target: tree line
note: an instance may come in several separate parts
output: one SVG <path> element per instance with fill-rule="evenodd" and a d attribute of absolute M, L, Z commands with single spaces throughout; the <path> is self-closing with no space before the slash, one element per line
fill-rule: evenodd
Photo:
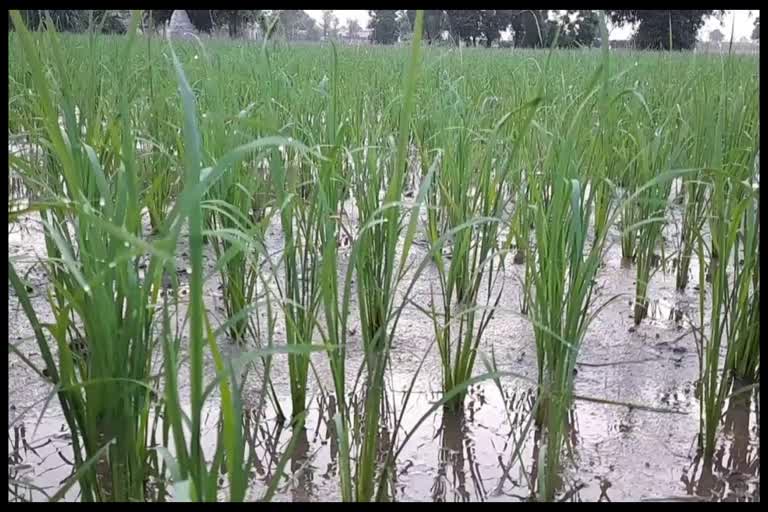
<path fill-rule="evenodd" d="M 501 41 L 502 32 L 510 31 L 512 38 L 508 44 L 523 48 L 550 47 L 558 33 L 557 46 L 567 48 L 596 46 L 600 42 L 599 19 L 596 10 L 426 10 L 424 20 L 424 40 L 429 44 L 446 38 L 455 43 L 463 42 L 468 45 L 490 47 Z M 303 10 L 185 10 L 196 30 L 209 33 L 216 29 L 226 29 L 231 37 L 239 37 L 247 26 L 257 25 L 265 34 L 274 21 L 277 33 L 288 39 L 316 40 L 338 37 L 340 29 L 339 21 L 330 10 L 324 11 L 320 25 Z M 635 47 L 642 49 L 692 49 L 696 42 L 696 35 L 708 16 L 722 15 L 722 10 L 608 10 L 607 14 L 614 25 L 621 26 L 629 24 L 638 27 L 631 41 Z M 21 10 L 28 27 L 37 28 L 48 18 L 59 31 L 85 31 L 92 25 L 107 33 L 125 33 L 127 12 L 115 10 Z M 415 18 L 415 10 L 369 10 L 370 42 L 381 44 L 392 44 L 411 35 Z M 160 29 L 170 21 L 174 10 L 146 10 L 143 15 L 143 29 Z M 347 26 L 347 34 L 354 37 L 362 30 L 358 23 L 351 19 Z M 757 18 L 753 38 L 759 38 L 759 17 Z"/>
<path fill-rule="evenodd" d="M 558 28 L 557 46 L 567 48 L 595 46 L 600 43 L 599 19 L 596 11 L 588 10 L 426 10 L 424 18 L 424 40 L 429 44 L 443 39 L 443 34 L 456 43 L 462 42 L 471 46 L 481 45 L 489 47 L 501 39 L 501 34 L 509 30 L 512 35 L 512 46 L 527 48 L 548 47 L 554 44 Z M 632 41 L 638 49 L 692 49 L 696 42 L 696 35 L 708 16 L 722 15 L 724 10 L 607 10 L 610 20 L 615 26 L 635 25 L 637 29 Z M 381 44 L 393 44 L 403 37 L 407 37 L 415 19 L 415 11 L 371 10 L 369 27 L 372 31 L 372 41 Z"/>
<path fill-rule="evenodd" d="M 337 38 L 341 31 L 338 19 L 331 10 L 322 10 L 322 19 L 319 23 L 303 10 L 185 10 L 190 21 L 197 31 L 209 34 L 215 30 L 226 30 L 231 38 L 241 37 L 246 28 L 254 25 L 264 34 L 268 33 L 269 28 L 275 20 L 275 30 L 269 35 L 279 35 L 289 40 L 301 40 L 318 41 L 324 38 Z M 90 26 L 104 33 L 125 33 L 130 16 L 128 10 L 22 10 L 21 14 L 28 27 L 35 29 L 43 27 L 45 20 L 50 20 L 57 30 L 71 32 L 85 32 Z M 142 24 L 143 30 L 160 31 L 170 22 L 174 10 L 144 10 Z M 356 20 L 349 20 L 345 28 L 347 34 L 354 38 L 359 34 L 362 28 Z M 9 15 L 9 30 L 13 29 Z"/>

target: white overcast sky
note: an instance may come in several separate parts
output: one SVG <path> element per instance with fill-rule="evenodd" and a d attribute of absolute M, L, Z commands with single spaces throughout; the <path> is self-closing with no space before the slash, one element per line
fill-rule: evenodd
<path fill-rule="evenodd" d="M 719 20 L 712 18 L 707 20 L 702 28 L 698 37 L 705 40 L 708 39 L 707 34 L 713 29 L 717 28 L 725 35 L 725 40 L 729 40 L 734 21 L 735 19 L 735 35 L 734 40 L 738 41 L 742 37 L 750 38 L 753 28 L 754 17 L 759 16 L 759 10 L 727 10 L 723 19 L 722 27 Z M 338 17 L 341 26 L 346 26 L 348 19 L 356 19 L 363 28 L 367 26 L 369 16 L 367 10 L 334 10 L 334 14 Z M 628 38 L 631 32 L 631 28 L 627 27 L 621 28 L 613 28 L 611 31 L 611 39 L 624 39 Z M 320 22 L 322 16 L 322 10 L 306 10 L 308 14 Z"/>

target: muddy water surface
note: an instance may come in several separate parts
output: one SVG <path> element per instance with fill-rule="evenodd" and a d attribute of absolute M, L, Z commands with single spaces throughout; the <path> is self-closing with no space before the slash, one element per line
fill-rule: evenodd
<path fill-rule="evenodd" d="M 572 450 L 566 466 L 560 498 L 567 501 L 688 500 L 759 501 L 759 416 L 756 403 L 747 393 L 730 404 L 714 464 L 706 465 L 695 456 L 699 404 L 694 392 L 699 362 L 686 318 L 699 313 L 697 296 L 676 293 L 673 272 L 655 274 L 650 289 L 649 318 L 635 329 L 632 318 L 635 269 L 623 267 L 617 238 L 598 277 L 598 303 L 620 295 L 602 311 L 588 331 L 581 350 L 575 383 L 576 400 L 569 434 Z M 416 426 L 440 396 L 441 371 L 431 323 L 416 307 L 405 309 L 395 337 L 386 403 L 389 416 L 403 415 L 400 432 L 393 432 L 394 420 L 382 427 L 382 435 L 399 445 L 409 431 L 416 429 L 397 461 L 395 499 L 403 501 L 501 501 L 530 499 L 536 476 L 531 474 L 538 441 L 529 421 L 534 398 L 533 383 L 536 378 L 535 346 L 530 321 L 520 313 L 522 267 L 509 259 L 501 304 L 485 335 L 480 351 L 494 352 L 500 370 L 519 375 L 501 379 L 501 389 L 486 381 L 470 388 L 462 415 L 443 414 L 441 407 Z M 51 389 L 15 355 L 9 353 L 9 498 L 41 500 L 55 492 L 71 471 L 71 442 L 56 400 L 46 401 Z M 331 419 L 336 410 L 329 367 L 323 354 L 314 354 L 309 413 L 274 499 L 284 501 L 323 501 L 339 499 L 337 448 Z M 262 377 L 258 367 L 246 382 L 248 451 L 252 466 L 249 499 L 260 499 L 292 437 L 291 427 L 280 422 L 274 405 L 268 402 L 257 416 Z M 44 296 L 47 279 L 34 258 L 44 255 L 41 228 L 33 219 L 9 227 L 10 254 L 20 275 L 26 274 L 39 315 L 48 316 Z M 36 364 L 42 362 L 28 324 L 9 286 L 9 341 Z M 349 326 L 348 385 L 351 389 L 362 360 L 361 341 L 355 313 Z M 288 412 L 290 405 L 287 364 L 276 355 L 270 375 L 282 407 Z M 411 298 L 426 307 L 437 275 L 428 270 L 417 282 Z M 215 275 L 206 286 L 208 308 L 215 316 L 222 317 L 219 284 Z M 213 400 L 206 417 L 205 440 L 209 450 L 216 441 L 217 408 Z M 279 225 L 269 227 L 274 246 L 279 246 Z M 222 350 L 234 356 L 241 350 L 221 340 Z M 32 491 L 11 484 L 21 480 L 39 488 Z M 426 247 L 416 244 L 413 249 L 419 259 L 426 255 Z M 698 270 L 694 266 L 689 290 L 697 285 Z M 404 397 L 415 375 L 414 385 L 407 404 Z M 183 367 L 178 381 L 184 386 L 187 370 Z M 276 338 L 282 340 L 283 326 L 278 322 Z M 65 498 L 77 499 L 77 490 L 72 488 Z M 182 243 L 179 268 L 185 269 Z M 485 372 L 479 359 L 475 374 Z M 187 278 L 180 272 L 181 287 Z M 522 449 L 514 452 L 522 437 Z"/>

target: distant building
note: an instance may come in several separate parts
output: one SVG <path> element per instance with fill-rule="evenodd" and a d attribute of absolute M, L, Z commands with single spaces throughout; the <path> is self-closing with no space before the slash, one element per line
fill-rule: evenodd
<path fill-rule="evenodd" d="M 362 28 L 353 36 L 346 31 L 340 34 L 338 39 L 344 43 L 353 44 L 360 44 L 369 42 L 372 34 L 372 29 Z"/>

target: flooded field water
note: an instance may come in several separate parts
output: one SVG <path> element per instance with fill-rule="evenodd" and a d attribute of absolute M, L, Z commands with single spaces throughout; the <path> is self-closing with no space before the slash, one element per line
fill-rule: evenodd
<path fill-rule="evenodd" d="M 618 240 L 614 241 L 598 277 L 598 304 L 620 294 L 601 312 L 588 331 L 579 355 L 575 385 L 576 400 L 570 423 L 571 452 L 566 460 L 560 499 L 564 501 L 627 501 L 644 500 L 759 501 L 759 395 L 747 392 L 730 401 L 714 462 L 707 466 L 697 457 L 698 401 L 696 397 L 697 351 L 687 318 L 697 318 L 698 301 L 693 292 L 684 296 L 674 290 L 674 272 L 658 272 L 651 281 L 649 317 L 635 330 L 632 319 L 635 270 L 622 265 Z M 491 381 L 471 386 L 462 415 L 445 415 L 441 408 L 426 416 L 398 456 L 394 499 L 401 501 L 525 501 L 534 494 L 538 439 L 529 419 L 535 397 L 536 357 L 532 326 L 520 310 L 522 265 L 514 265 L 509 257 L 502 300 L 479 349 L 484 353 L 494 352 L 499 369 L 519 376 L 501 378 L 501 390 Z M 72 472 L 71 441 L 55 396 L 48 400 L 52 388 L 11 352 L 9 356 L 9 500 L 43 500 L 55 493 Z M 407 308 L 400 321 L 394 343 L 386 400 L 388 423 L 382 427 L 385 439 L 394 439 L 398 446 L 440 397 L 441 371 L 431 323 L 417 308 Z M 309 413 L 274 498 L 279 501 L 338 501 L 337 448 L 332 418 L 336 411 L 328 362 L 323 354 L 314 354 Z M 257 411 L 262 381 L 258 369 L 247 376 L 245 392 L 248 456 L 252 462 L 249 499 L 260 499 L 292 437 L 291 427 L 282 421 L 269 400 Z M 27 218 L 9 227 L 9 248 L 20 275 L 26 274 L 36 309 L 45 319 L 47 281 L 42 266 L 34 261 L 45 254 L 41 227 L 35 219 Z M 34 363 L 42 361 L 28 324 L 9 286 L 9 341 Z M 283 409 L 291 408 L 286 358 L 274 356 L 270 377 Z M 348 325 L 349 339 L 347 367 L 350 390 L 362 361 L 361 340 L 355 323 Z M 209 449 L 216 442 L 218 413 L 215 399 L 210 402 L 204 432 Z M 209 310 L 222 321 L 218 279 L 215 274 L 206 286 Z M 428 272 L 420 278 L 413 292 L 414 302 L 428 304 L 431 281 L 437 276 Z M 243 350 L 223 342 L 222 350 L 232 356 Z M 279 244 L 279 224 L 269 228 L 275 244 Z M 401 430 L 393 434 L 394 418 L 402 414 Z M 76 485 L 63 497 L 67 500 L 78 499 Z M 689 290 L 698 286 L 695 264 Z M 415 375 L 415 381 L 407 404 L 403 401 Z M 414 247 L 418 258 L 427 253 L 425 248 Z M 222 499 L 226 497 L 225 479 L 221 478 Z M 184 269 L 184 247 L 177 251 Z M 474 373 L 485 373 L 480 360 Z M 212 362 L 207 361 L 208 372 L 213 375 Z M 183 386 L 185 367 L 178 379 Z"/>

